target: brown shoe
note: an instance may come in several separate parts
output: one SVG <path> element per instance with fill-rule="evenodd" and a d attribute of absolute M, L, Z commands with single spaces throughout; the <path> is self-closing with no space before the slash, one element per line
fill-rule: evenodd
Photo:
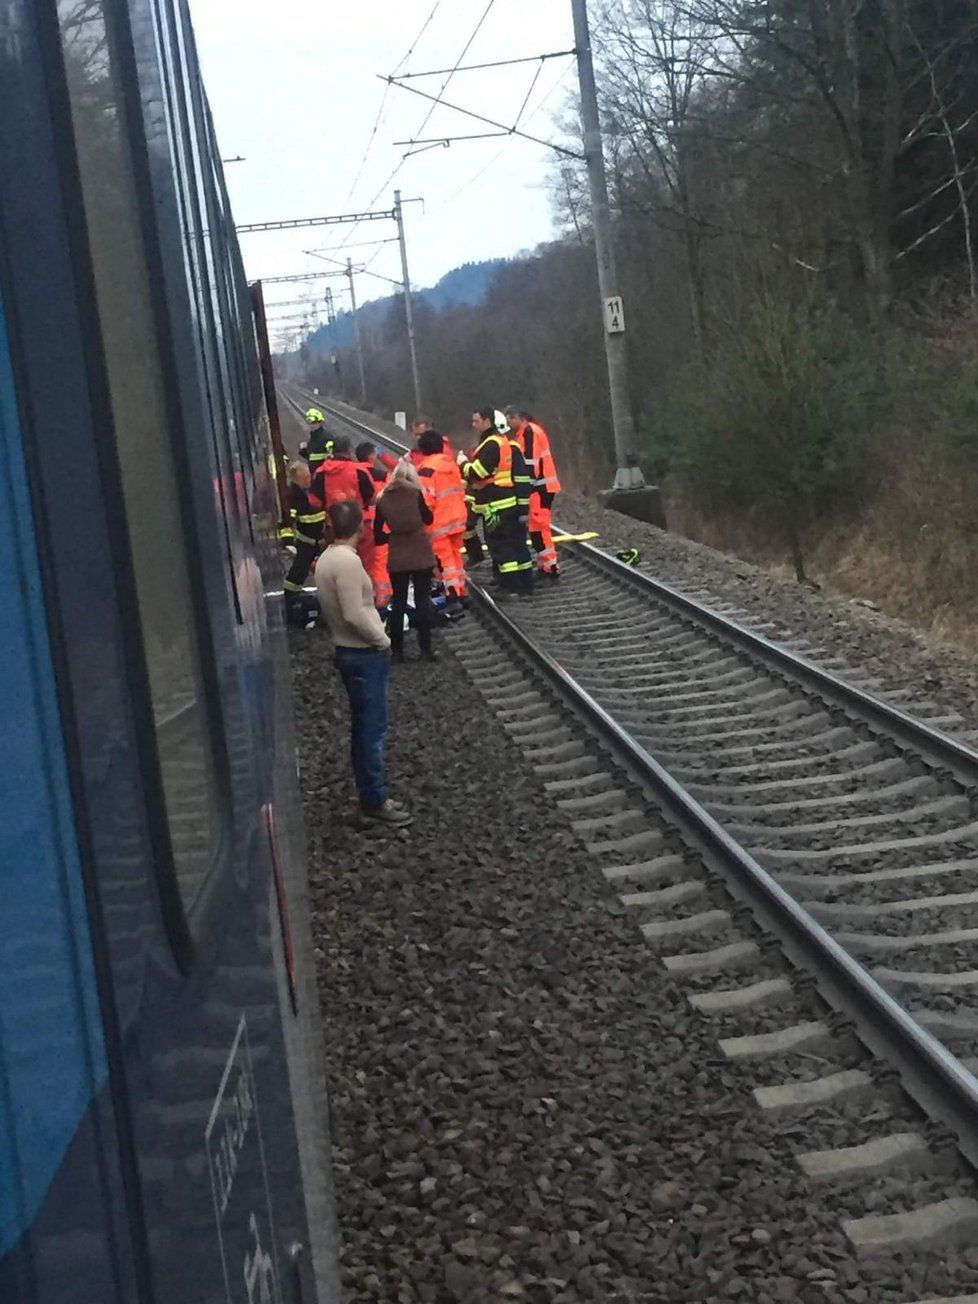
<path fill-rule="evenodd" d="M 361 804 L 361 812 L 364 817 L 378 823 L 397 828 L 409 826 L 413 821 L 413 815 L 404 807 L 389 798 L 379 805 L 371 805 Z"/>

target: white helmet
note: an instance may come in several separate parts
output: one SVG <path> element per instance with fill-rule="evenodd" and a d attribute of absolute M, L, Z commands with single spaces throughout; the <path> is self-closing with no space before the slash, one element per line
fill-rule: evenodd
<path fill-rule="evenodd" d="M 497 433 L 502 434 L 510 433 L 510 427 L 507 419 L 503 412 L 498 409 L 494 411 L 494 427 Z"/>

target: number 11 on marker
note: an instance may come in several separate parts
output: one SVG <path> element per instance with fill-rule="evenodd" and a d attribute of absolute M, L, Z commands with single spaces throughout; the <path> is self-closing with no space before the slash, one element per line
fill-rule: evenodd
<path fill-rule="evenodd" d="M 625 329 L 623 303 L 620 296 L 615 296 L 604 299 L 604 312 L 606 329 L 607 333 L 622 333 Z"/>

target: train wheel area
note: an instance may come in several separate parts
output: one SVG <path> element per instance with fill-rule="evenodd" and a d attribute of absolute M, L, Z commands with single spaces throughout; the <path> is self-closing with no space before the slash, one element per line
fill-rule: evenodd
<path fill-rule="evenodd" d="M 693 1301 L 709 1300 L 899 1302 L 964 1296 L 978 1287 L 978 1263 L 940 1236 L 860 1253 L 852 1232 L 869 1215 L 968 1204 L 974 1180 L 952 1156 L 934 1168 L 884 1164 L 825 1178 L 798 1157 L 862 1145 L 880 1132 L 908 1135 L 925 1124 L 899 1091 L 857 1092 L 803 1112 L 760 1108 L 754 1089 L 841 1073 L 872 1076 L 872 1064 L 836 1019 L 831 1036 L 759 1056 L 731 1054 L 738 1037 L 818 1023 L 826 1009 L 768 946 L 757 972 L 677 977 L 665 969 L 664 954 L 684 950 L 679 928 L 643 939 L 624 896 L 650 861 L 694 862 L 625 779 L 601 777 L 601 756 L 575 767 L 589 745 L 548 744 L 519 725 L 519 712 L 480 697 L 466 666 L 497 663 L 499 690 L 512 682 L 509 658 L 473 617 L 442 635 L 438 670 L 416 661 L 394 668 L 388 765 L 393 793 L 411 804 L 416 820 L 409 831 L 365 830 L 355 810 L 348 762 L 346 703 L 324 631 L 291 634 L 291 651 L 319 977 L 328 1044 L 333 1150 L 346 1298 L 351 1301 Z M 696 995 L 756 980 L 779 999 L 711 1011 Z M 731 905 L 707 874 L 699 904 L 679 906 L 685 894 L 656 886 L 665 918 Z M 589 799 L 621 783 L 617 816 L 589 815 Z M 734 911 L 739 935 L 761 944 L 753 924 Z"/>

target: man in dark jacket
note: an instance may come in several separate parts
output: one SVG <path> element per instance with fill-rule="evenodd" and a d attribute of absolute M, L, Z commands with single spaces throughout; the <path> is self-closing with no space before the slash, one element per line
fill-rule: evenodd
<path fill-rule="evenodd" d="M 295 542 L 295 555 L 284 582 L 287 618 L 290 622 L 310 627 L 315 623 L 315 614 L 311 604 L 306 603 L 303 596 L 304 587 L 321 542 L 324 529 L 325 511 L 310 502 L 308 493 L 312 478 L 308 463 L 298 459 L 290 463 L 288 470 L 291 525 Z"/>

